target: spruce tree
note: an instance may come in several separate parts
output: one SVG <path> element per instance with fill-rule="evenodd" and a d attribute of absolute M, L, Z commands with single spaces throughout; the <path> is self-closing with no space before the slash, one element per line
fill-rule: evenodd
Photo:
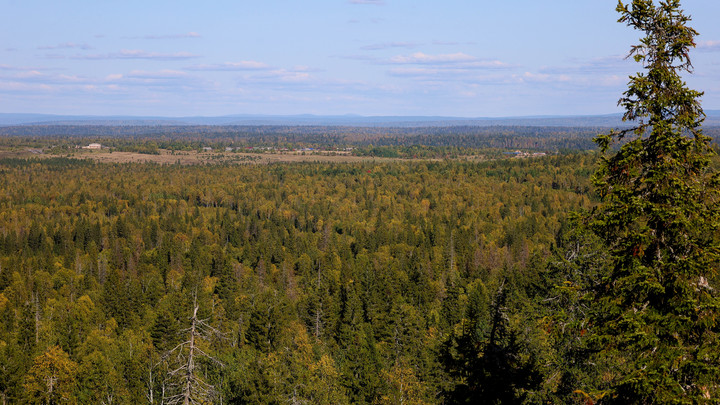
<path fill-rule="evenodd" d="M 679 0 L 662 0 L 657 5 L 651 0 L 634 0 L 629 4 L 618 3 L 619 21 L 645 33 L 640 43 L 632 47 L 629 56 L 643 65 L 644 72 L 631 76 L 628 87 L 618 104 L 625 108 L 624 120 L 633 127 L 596 137 L 604 156 L 593 179 L 602 202 L 591 215 L 591 226 L 608 247 L 613 259 L 598 289 L 590 344 L 597 352 L 593 363 L 598 367 L 601 387 L 595 394 L 604 403 L 693 403 L 720 400 L 720 353 L 718 317 L 720 313 L 717 274 L 720 251 L 718 240 L 718 177 L 711 168 L 712 149 L 709 138 L 702 133 L 701 124 L 705 117 L 699 101 L 703 93 L 687 88 L 680 74 L 693 72 L 688 54 L 698 33 L 688 25 L 690 18 L 681 8 Z"/>

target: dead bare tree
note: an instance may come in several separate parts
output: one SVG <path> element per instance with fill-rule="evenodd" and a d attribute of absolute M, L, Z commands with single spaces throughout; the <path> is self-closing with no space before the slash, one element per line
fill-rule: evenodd
<path fill-rule="evenodd" d="M 199 307 L 195 301 L 189 328 L 182 330 L 183 335 L 188 338 L 176 346 L 164 355 L 162 361 L 175 366 L 168 366 L 167 382 L 163 384 L 163 405 L 185 405 L 213 403 L 218 393 L 214 386 L 206 382 L 199 374 L 197 367 L 198 359 L 206 359 L 220 367 L 225 367 L 222 363 L 204 351 L 198 344 L 202 341 L 206 341 L 214 337 L 225 338 L 221 332 L 208 324 L 207 319 L 199 319 L 197 315 Z M 164 395 L 167 389 L 167 396 Z"/>

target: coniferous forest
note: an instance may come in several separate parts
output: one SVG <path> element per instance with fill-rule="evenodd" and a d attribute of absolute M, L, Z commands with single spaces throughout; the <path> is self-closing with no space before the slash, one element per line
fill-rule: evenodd
<path fill-rule="evenodd" d="M 2 161 L 1 255 L 2 393 L 7 401 L 50 401 L 45 379 L 54 374 L 58 379 L 52 396 L 73 398 L 81 403 L 167 403 L 181 393 L 191 355 L 198 386 L 217 403 L 282 403 L 291 400 L 319 403 L 433 403 L 466 398 L 492 378 L 490 394 L 499 400 L 544 398 L 556 392 L 563 379 L 554 375 L 563 356 L 550 342 L 554 332 L 573 322 L 548 308 L 546 298 L 557 293 L 553 272 L 565 267 L 571 233 L 567 212 L 591 205 L 589 180 L 596 154 L 576 154 L 524 160 L 510 159 L 479 164 L 448 162 L 180 166 L 141 164 L 103 164 L 63 158 Z M 487 350 L 494 354 L 485 364 L 475 364 Z M 193 340 L 197 351 L 192 354 L 186 344 Z"/>
<path fill-rule="evenodd" d="M 492 129 L 454 138 L 451 127 L 440 141 L 435 131 L 384 135 L 380 150 L 364 144 L 361 154 L 416 158 L 333 162 L 242 163 L 221 161 L 211 164 L 104 163 L 62 152 L 72 135 L 47 133 L 44 126 L 32 137 L 9 131 L 0 141 L 5 157 L 0 160 L 0 403 L 55 404 L 515 404 L 594 404 L 717 403 L 720 399 L 720 303 L 717 271 L 720 258 L 719 164 L 711 139 L 702 132 L 701 93 L 687 88 L 679 75 L 692 69 L 688 53 L 696 35 L 678 1 L 635 0 L 618 6 L 620 21 L 646 35 L 630 54 L 642 67 L 620 99 L 628 126 L 594 138 L 599 150 L 584 151 L 586 144 L 554 131 L 517 130 L 536 136 L 526 150 L 554 144 L 548 154 L 510 157 L 496 139 L 511 139 L 512 128 L 485 144 L 473 141 Z M 139 149 L 142 153 L 197 148 L 203 137 L 185 134 L 138 138 L 101 134 L 115 150 Z M 322 127 L 309 136 L 271 141 L 303 146 L 308 142 L 344 146 L 357 130 L 342 128 L 324 138 Z M 6 152 L 24 148 L 47 151 L 42 156 L 19 158 Z M 483 154 L 485 159 L 463 160 L 457 155 Z M 269 139 L 242 139 L 263 147 Z"/>

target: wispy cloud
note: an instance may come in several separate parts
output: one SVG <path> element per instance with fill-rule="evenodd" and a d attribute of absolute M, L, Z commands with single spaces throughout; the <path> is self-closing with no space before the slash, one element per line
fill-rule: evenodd
<path fill-rule="evenodd" d="M 441 41 L 437 40 L 432 42 L 432 45 L 445 46 L 467 45 L 476 45 L 476 42 L 468 41 L 470 42 L 466 42 L 446 41 Z"/>
<path fill-rule="evenodd" d="M 349 0 L 349 3 L 353 4 L 364 5 L 385 5 L 385 1 L 383 0 Z"/>
<path fill-rule="evenodd" d="M 425 65 L 434 66 L 438 68 L 453 69 L 507 69 L 513 66 L 498 60 L 484 60 L 464 53 L 442 54 L 435 55 L 418 52 L 411 55 L 400 55 L 390 58 L 389 64 L 412 65 Z"/>
<path fill-rule="evenodd" d="M 620 73 L 606 73 L 573 71 L 569 70 L 564 72 L 560 71 L 549 73 L 545 71 L 531 72 L 527 71 L 520 74 L 512 74 L 512 80 L 518 84 L 525 84 L 533 86 L 549 86 L 555 88 L 562 87 L 580 89 L 595 89 L 620 87 L 627 82 L 627 76 Z"/>
<path fill-rule="evenodd" d="M 420 67 L 403 67 L 401 68 L 394 68 L 389 70 L 388 73 L 389 75 L 398 77 L 421 78 L 429 78 L 437 75 L 442 71 L 434 68 Z"/>
<path fill-rule="evenodd" d="M 156 71 L 134 70 L 127 73 L 117 74 L 111 74 L 102 79 L 102 83 L 119 86 L 148 86 L 174 88 L 197 88 L 202 86 L 203 80 L 182 71 L 167 69 Z"/>
<path fill-rule="evenodd" d="M 81 87 L 86 89 L 93 88 L 117 91 L 129 87 L 139 86 L 161 88 L 169 90 L 176 89 L 193 89 L 200 88 L 206 84 L 201 78 L 191 75 L 186 72 L 175 70 L 164 69 L 156 71 L 140 70 L 133 70 L 129 72 L 108 74 L 103 77 L 90 77 L 79 75 L 73 75 L 49 73 L 36 70 L 17 71 L 7 75 L 0 75 L 0 82 L 22 84 L 28 84 L 48 86 L 57 89 L 65 88 L 69 90 L 76 90 Z"/>
<path fill-rule="evenodd" d="M 539 73 L 525 72 L 521 75 L 512 76 L 519 81 L 523 82 L 546 83 L 555 83 L 562 82 L 566 83 L 572 81 L 572 77 L 567 74 L 555 74 Z"/>
<path fill-rule="evenodd" d="M 697 49 L 703 51 L 709 52 L 713 52 L 720 51 L 720 41 L 714 40 L 710 40 L 706 41 L 699 41 L 696 46 Z"/>
<path fill-rule="evenodd" d="M 135 94 L 142 93 L 144 97 L 161 93 L 184 92 L 200 92 L 205 91 L 212 86 L 206 81 L 200 78 L 181 71 L 171 70 L 147 71 L 143 70 L 135 70 L 125 73 L 109 74 L 103 77 L 89 77 L 85 76 L 47 73 L 35 70 L 15 72 L 9 75 L 0 75 L 0 91 L 11 92 L 23 92 L 27 94 L 114 94 Z"/>
<path fill-rule="evenodd" d="M 187 68 L 187 70 L 200 71 L 237 71 L 260 70 L 264 70 L 271 69 L 271 67 L 264 63 L 255 61 L 241 61 L 239 62 L 228 62 L 217 64 L 204 64 L 191 66 Z"/>
<path fill-rule="evenodd" d="M 393 68 L 387 72 L 389 76 L 408 78 L 418 81 L 429 82 L 445 82 L 483 83 L 504 84 L 517 81 L 512 79 L 512 74 L 504 73 L 481 73 L 477 70 L 441 67 L 414 66 Z"/>
<path fill-rule="evenodd" d="M 143 79 L 182 79 L 190 77 L 186 72 L 175 70 L 165 69 L 158 71 L 154 71 L 134 70 L 127 74 L 126 77 L 136 78 Z"/>
<path fill-rule="evenodd" d="M 31 70 L 35 70 L 31 68 L 26 68 L 8 65 L 0 64 L 0 70 L 5 71 L 14 71 Z"/>
<path fill-rule="evenodd" d="M 451 46 L 460 45 L 460 43 L 459 42 L 451 41 L 433 41 L 432 44 L 434 45 L 447 46 Z"/>
<path fill-rule="evenodd" d="M 397 65 L 386 72 L 390 76 L 404 78 L 429 87 L 460 84 L 465 85 L 508 85 L 559 88 L 607 88 L 621 86 L 627 79 L 624 59 L 619 56 L 613 56 L 588 60 L 579 60 L 574 64 L 566 66 L 546 67 L 535 70 L 519 70 L 520 66 L 514 66 L 498 60 L 483 60 L 463 53 L 430 55 L 422 53 L 416 53 L 411 55 L 403 55 L 392 58 L 386 63 Z"/>
<path fill-rule="evenodd" d="M 200 56 L 186 52 L 166 53 L 149 52 L 142 50 L 122 50 L 119 52 L 104 54 L 75 55 L 70 57 L 70 59 L 100 60 L 123 59 L 163 60 L 185 60 L 199 57 Z"/>
<path fill-rule="evenodd" d="M 57 92 L 57 89 L 52 86 L 45 84 L 30 83 L 26 83 L 14 81 L 0 81 L 0 91 L 7 93 L 11 93 L 24 96 L 38 94 L 46 94 L 50 92 Z"/>
<path fill-rule="evenodd" d="M 40 46 L 36 49 L 45 50 L 69 49 L 75 49 L 90 50 L 95 49 L 89 45 L 84 43 L 80 44 L 71 42 L 67 42 L 62 44 L 52 45 Z"/>
<path fill-rule="evenodd" d="M 406 42 L 389 42 L 387 43 L 383 43 L 366 45 L 361 47 L 360 49 L 365 50 L 381 50 L 395 48 L 414 48 L 420 45 L 416 43 Z"/>
<path fill-rule="evenodd" d="M 45 67 L 37 67 L 17 66 L 2 64 L 0 64 L 0 71 L 14 71 L 18 72 L 37 71 L 42 71 L 59 70 L 57 69 Z"/>
<path fill-rule="evenodd" d="M 69 84 L 86 84 L 94 81 L 95 80 L 82 76 L 76 75 L 56 74 L 44 72 L 38 69 L 28 69 L 24 70 L 18 69 L 12 69 L 13 74 L 0 76 L 3 81 L 22 83 L 56 84 L 64 85 Z"/>
<path fill-rule="evenodd" d="M 462 53 L 431 55 L 420 52 L 418 52 L 411 55 L 399 55 L 391 58 L 389 62 L 397 64 L 443 64 L 448 63 L 469 62 L 478 60 L 475 57 Z"/>
<path fill-rule="evenodd" d="M 310 72 L 302 69 L 276 69 L 265 73 L 264 73 L 247 77 L 245 79 L 250 81 L 271 82 L 296 83 L 308 82 L 312 77 Z"/>
<path fill-rule="evenodd" d="M 592 76 L 620 74 L 624 75 L 629 74 L 633 71 L 633 67 L 637 66 L 633 61 L 619 55 L 614 55 L 605 57 L 586 60 L 571 60 L 569 65 L 561 66 L 541 67 L 538 72 L 543 74 L 560 75 L 566 74 Z"/>

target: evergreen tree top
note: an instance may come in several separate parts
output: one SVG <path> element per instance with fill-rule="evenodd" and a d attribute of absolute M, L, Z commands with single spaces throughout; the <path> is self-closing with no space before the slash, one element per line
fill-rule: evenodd
<path fill-rule="evenodd" d="M 619 104 L 625 108 L 624 120 L 636 123 L 634 128 L 598 136 L 596 141 L 604 153 L 608 152 L 613 141 L 623 141 L 615 152 L 603 158 L 593 180 L 603 201 L 591 216 L 591 227 L 603 239 L 613 258 L 596 296 L 595 332 L 589 342 L 599 353 L 596 359 L 607 370 L 603 401 L 611 403 L 663 403 L 705 400 L 719 396 L 720 359 L 718 354 L 718 299 L 716 278 L 720 256 L 717 176 L 710 167 L 710 139 L 702 134 L 701 126 L 704 116 L 699 100 L 703 93 L 687 88 L 680 73 L 692 71 L 689 52 L 698 33 L 687 25 L 691 19 L 680 7 L 680 0 L 665 0 L 656 5 L 652 0 L 635 0 L 628 4 L 618 3 L 619 21 L 643 32 L 645 36 L 630 51 L 629 56 L 643 65 L 644 71 L 632 76 Z"/>

